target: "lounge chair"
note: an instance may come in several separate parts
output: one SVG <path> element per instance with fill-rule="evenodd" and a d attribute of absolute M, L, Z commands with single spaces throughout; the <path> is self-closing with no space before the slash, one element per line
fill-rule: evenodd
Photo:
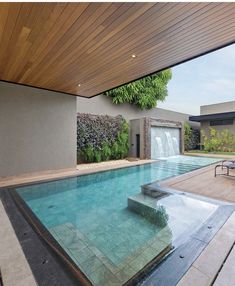
<path fill-rule="evenodd" d="M 215 166 L 215 178 L 218 175 L 224 175 L 232 177 L 235 177 L 235 175 L 231 175 L 230 172 L 231 170 L 235 171 L 235 159 L 230 159 L 232 160 L 224 160 L 219 164 Z M 217 174 L 217 168 L 219 168 L 220 166 L 223 171 L 224 167 L 226 169 L 226 173 L 223 173 Z"/>

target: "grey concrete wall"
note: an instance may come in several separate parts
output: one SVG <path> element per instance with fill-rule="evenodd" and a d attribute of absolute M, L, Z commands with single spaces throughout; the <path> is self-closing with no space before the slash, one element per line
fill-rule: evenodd
<path fill-rule="evenodd" d="M 141 119 L 134 119 L 129 123 L 131 124 L 130 133 L 130 147 L 129 154 L 131 157 L 135 157 L 137 156 L 136 151 L 136 134 L 137 134 L 141 135 L 143 132 L 141 124 Z M 143 142 L 141 143 L 140 144 L 140 156 L 141 156 L 143 151 L 141 147 L 143 146 Z M 143 136 L 140 136 L 140 140 L 143 140 Z"/>
<path fill-rule="evenodd" d="M 48 170 L 75 168 L 76 164 L 76 97 L 64 94 L 37 89 L 28 87 L 0 82 L 0 177 L 17 175 L 27 173 Z"/>
<path fill-rule="evenodd" d="M 216 104 L 206 105 L 200 107 L 200 113 L 201 115 L 210 114 L 221 113 L 226 112 L 230 112 L 235 111 L 235 101 L 230 101 L 228 102 L 220 103 Z"/>
<path fill-rule="evenodd" d="M 205 133 L 208 137 L 210 133 L 210 127 L 214 129 L 215 129 L 220 132 L 221 131 L 225 129 L 230 130 L 228 131 L 235 135 L 235 118 L 234 121 L 233 125 L 224 125 L 210 126 L 210 122 L 208 121 L 201 122 L 201 129 L 204 130 Z"/>
<path fill-rule="evenodd" d="M 118 105 L 113 104 L 111 99 L 104 95 L 100 95 L 89 99 L 78 97 L 77 100 L 77 111 L 83 113 L 87 113 L 103 115 L 106 114 L 114 116 L 121 114 L 127 120 L 128 120 L 146 117 L 152 117 L 160 119 L 176 121 L 180 121 L 181 123 L 188 122 L 194 127 L 200 129 L 200 123 L 188 121 L 189 115 L 190 114 L 186 114 L 172 111 L 158 108 L 151 109 L 146 111 L 147 110 L 142 111 L 136 107 L 128 104 L 124 104 Z"/>

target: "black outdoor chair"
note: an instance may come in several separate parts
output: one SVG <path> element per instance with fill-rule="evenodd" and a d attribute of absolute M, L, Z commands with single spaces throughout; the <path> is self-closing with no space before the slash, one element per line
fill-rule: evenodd
<path fill-rule="evenodd" d="M 215 166 L 215 178 L 218 175 L 223 175 L 233 177 L 235 177 L 235 175 L 231 175 L 230 173 L 231 169 L 233 171 L 235 171 L 235 160 L 231 160 L 233 159 L 229 160 L 224 160 L 219 164 Z M 220 168 L 220 166 L 223 171 L 224 167 L 226 169 L 226 173 L 221 173 L 217 174 L 217 168 Z"/>

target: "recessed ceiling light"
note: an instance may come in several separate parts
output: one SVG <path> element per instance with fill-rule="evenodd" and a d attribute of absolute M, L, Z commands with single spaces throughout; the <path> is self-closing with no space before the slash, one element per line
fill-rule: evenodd
<path fill-rule="evenodd" d="M 79 87 L 82 85 L 79 83 L 78 86 Z"/>
<path fill-rule="evenodd" d="M 136 55 L 134 54 L 133 53 L 131 57 L 133 58 L 136 58 Z"/>

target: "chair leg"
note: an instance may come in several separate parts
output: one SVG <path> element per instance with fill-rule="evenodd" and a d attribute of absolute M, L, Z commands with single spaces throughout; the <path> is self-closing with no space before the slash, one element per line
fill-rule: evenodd
<path fill-rule="evenodd" d="M 229 173 L 229 168 L 227 166 L 217 165 L 215 166 L 214 177 L 217 177 L 217 175 L 225 175 L 230 176 Z M 222 170 L 226 167 L 227 170 L 226 173 L 223 173 L 217 174 L 217 168 L 220 167 L 221 167 Z"/>
<path fill-rule="evenodd" d="M 216 171 L 218 166 L 215 166 L 215 170 L 214 177 L 218 176 L 217 175 Z"/>

